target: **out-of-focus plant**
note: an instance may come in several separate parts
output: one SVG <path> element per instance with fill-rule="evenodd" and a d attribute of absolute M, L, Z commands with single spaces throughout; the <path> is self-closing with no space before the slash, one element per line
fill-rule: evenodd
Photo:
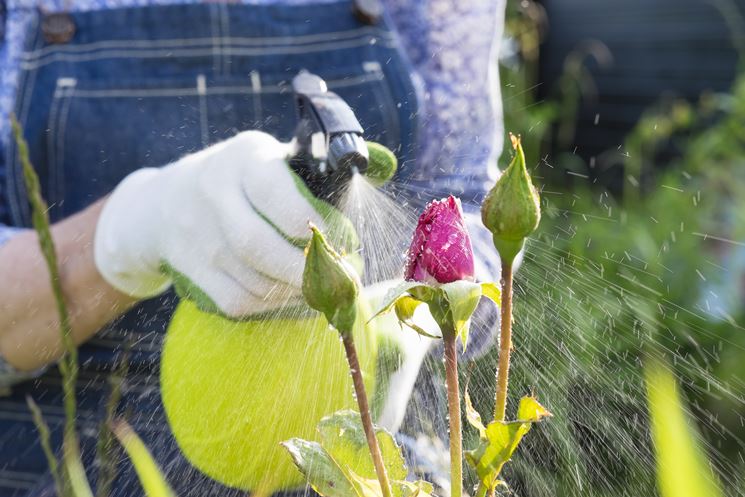
<path fill-rule="evenodd" d="M 166 480 L 160 468 L 153 458 L 150 452 L 134 430 L 124 420 L 118 420 L 111 423 L 110 427 L 112 431 L 125 450 L 133 465 L 147 497 L 175 497 L 175 494 Z"/>
<path fill-rule="evenodd" d="M 696 439 L 696 429 L 688 418 L 674 375 L 659 359 L 654 359 L 645 368 L 646 385 L 652 432 L 657 462 L 658 485 L 662 497 L 722 497 L 723 495 L 716 479 L 712 473 L 710 466 Z"/>
<path fill-rule="evenodd" d="M 84 468 L 76 425 L 77 402 L 75 389 L 78 373 L 77 347 L 73 340 L 69 315 L 63 292 L 54 242 L 51 232 L 47 205 L 42 196 L 38 177 L 29 159 L 28 148 L 21 128 L 15 116 L 11 116 L 13 135 L 17 147 L 25 184 L 32 210 L 32 223 L 39 239 L 40 248 L 50 274 L 51 287 L 59 315 L 61 341 L 64 350 L 58 364 L 62 378 L 65 419 L 61 459 L 55 453 L 51 444 L 50 430 L 39 407 L 30 396 L 26 399 L 40 437 L 40 443 L 46 458 L 58 497 L 94 497 Z M 112 389 L 106 407 L 106 417 L 100 430 L 97 457 L 99 472 L 95 497 L 108 497 L 116 472 L 111 426 L 121 395 L 121 386 L 127 371 L 128 360 L 125 352 L 116 372 L 109 378 Z"/>
<path fill-rule="evenodd" d="M 79 441 L 75 425 L 77 406 L 75 387 L 78 373 L 77 348 L 73 341 L 69 315 L 65 302 L 54 243 L 51 233 L 47 205 L 42 196 L 38 177 L 29 159 L 28 147 L 21 128 L 15 116 L 10 116 L 14 139 L 17 146 L 25 184 L 32 210 L 32 223 L 38 237 L 40 248 L 49 272 L 52 291 L 57 308 L 60 325 L 60 334 L 64 352 L 58 363 L 62 378 L 65 419 L 63 438 L 63 455 L 60 463 L 52 450 L 49 439 L 49 430 L 38 407 L 30 396 L 27 400 L 40 435 L 42 444 L 55 485 L 59 497 L 85 497 L 92 496 L 92 491 L 85 476 L 81 459 Z"/>
<path fill-rule="evenodd" d="M 502 52 L 500 56 L 500 72 L 504 125 L 506 129 L 520 130 L 527 155 L 527 164 L 531 167 L 546 158 L 546 151 L 555 148 L 562 150 L 569 149 L 574 137 L 579 106 L 583 98 L 592 98 L 596 91 L 594 81 L 587 67 L 588 60 L 592 60 L 600 66 L 605 68 L 610 62 L 612 57 L 607 47 L 596 41 L 587 41 L 570 52 L 564 61 L 561 75 L 553 88 L 544 88 L 539 78 L 540 58 L 540 46 L 549 27 L 545 9 L 539 2 L 532 0 L 509 0 L 507 4 Z M 511 159 L 510 147 L 504 147 L 500 161 L 506 163 Z"/>

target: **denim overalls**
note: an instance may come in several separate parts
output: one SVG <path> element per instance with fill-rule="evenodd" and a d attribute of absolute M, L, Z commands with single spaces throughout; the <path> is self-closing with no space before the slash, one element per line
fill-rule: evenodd
<path fill-rule="evenodd" d="M 367 25 L 354 17 L 350 0 L 306 6 L 250 6 L 215 3 L 122 9 L 69 14 L 76 25 L 73 39 L 55 45 L 45 41 L 39 18 L 27 41 L 15 112 L 23 126 L 53 222 L 75 213 L 111 191 L 120 180 L 137 168 L 163 165 L 247 129 L 262 129 L 287 142 L 292 136 L 297 118 L 289 82 L 301 68 L 320 75 L 355 111 L 368 139 L 379 141 L 395 151 L 404 165 L 412 154 L 416 138 L 417 97 L 408 65 L 386 20 Z M 87 459 L 92 455 L 108 392 L 107 379 L 124 342 L 131 343 L 130 369 L 123 405 L 136 431 L 144 438 L 180 496 L 237 495 L 240 491 L 227 489 L 202 476 L 182 458 L 169 432 L 160 401 L 158 371 L 161 342 L 176 299 L 170 294 L 144 303 L 97 334 L 80 349 L 79 426 Z M 0 497 L 36 495 L 50 484 L 40 481 L 48 469 L 24 397 L 33 396 L 54 431 L 53 438 L 57 445 L 63 420 L 60 379 L 55 367 L 40 378 L 15 387 L 10 396 L 0 398 Z M 14 226 L 30 226 L 30 215 L 16 150 L 11 146 L 6 152 L 6 184 L 1 186 Z M 142 495 L 128 463 L 123 465 L 113 496 Z"/>

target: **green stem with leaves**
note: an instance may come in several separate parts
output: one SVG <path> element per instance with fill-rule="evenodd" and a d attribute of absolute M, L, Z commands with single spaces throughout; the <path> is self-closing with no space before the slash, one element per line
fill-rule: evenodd
<path fill-rule="evenodd" d="M 344 346 L 353 381 L 354 388 L 364 430 L 378 480 L 384 497 L 392 497 L 392 489 L 383 460 L 382 455 L 375 431 L 370 413 L 369 404 L 353 337 L 350 331 L 341 333 Z"/>
<path fill-rule="evenodd" d="M 499 354 L 499 358 L 497 374 L 497 382 L 495 400 L 494 419 L 498 421 L 504 421 L 506 416 L 506 411 L 510 358 L 512 347 L 511 339 L 512 325 L 512 297 L 513 293 L 512 286 L 513 278 L 512 261 L 503 261 L 501 270 L 502 275 L 501 312 Z"/>
<path fill-rule="evenodd" d="M 511 339 L 512 323 L 513 272 L 512 267 L 512 260 L 507 261 L 503 260 L 501 268 L 502 278 L 501 302 L 500 309 L 500 328 L 499 359 L 497 372 L 494 417 L 495 421 L 504 421 L 506 417 L 506 410 L 508 386 L 510 359 L 512 347 Z M 475 497 L 485 497 L 488 493 L 490 497 L 494 496 L 494 489 L 488 489 L 486 485 L 480 482 Z"/>
<path fill-rule="evenodd" d="M 447 391 L 449 422 L 449 432 L 451 475 L 451 497 L 462 497 L 463 468 L 462 435 L 461 422 L 460 395 L 458 373 L 456 341 L 456 333 L 443 333 Z"/>

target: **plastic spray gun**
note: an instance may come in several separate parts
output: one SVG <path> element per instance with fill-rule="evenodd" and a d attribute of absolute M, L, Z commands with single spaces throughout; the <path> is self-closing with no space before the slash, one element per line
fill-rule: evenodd
<path fill-rule="evenodd" d="M 363 129 L 349 105 L 337 94 L 328 90 L 325 81 L 316 75 L 303 71 L 294 77 L 292 83 L 299 119 L 295 134 L 296 149 L 290 161 L 290 165 L 303 180 L 315 196 L 334 203 L 341 188 L 357 174 L 368 175 L 377 183 L 382 184 L 394 175 L 396 168 L 396 160 L 392 153 L 378 144 L 366 143 L 362 136 Z"/>

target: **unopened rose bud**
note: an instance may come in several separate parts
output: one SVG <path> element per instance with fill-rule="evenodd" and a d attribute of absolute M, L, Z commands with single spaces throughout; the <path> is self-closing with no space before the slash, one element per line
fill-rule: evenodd
<path fill-rule="evenodd" d="M 431 202 L 420 216 L 408 254 L 404 276 L 406 280 L 430 283 L 448 283 L 458 280 L 474 280 L 474 259 L 470 237 L 464 222 L 460 201 L 452 195 L 447 198 Z"/>
<path fill-rule="evenodd" d="M 359 277 L 355 271 L 328 243 L 322 234 L 315 226 L 311 226 L 312 236 L 306 250 L 306 261 L 303 275 L 302 290 L 304 298 L 310 307 L 324 314 L 328 322 L 342 334 L 351 333 L 356 318 L 357 306 L 357 300 L 359 293 Z"/>
<path fill-rule="evenodd" d="M 495 245 L 503 261 L 511 262 L 523 247 L 525 239 L 537 228 L 540 220 L 540 201 L 538 193 L 532 182 L 526 167 L 524 153 L 520 142 L 520 138 L 510 135 L 516 153 L 511 163 L 485 198 L 481 208 L 482 220 L 485 226 L 491 231 Z"/>

